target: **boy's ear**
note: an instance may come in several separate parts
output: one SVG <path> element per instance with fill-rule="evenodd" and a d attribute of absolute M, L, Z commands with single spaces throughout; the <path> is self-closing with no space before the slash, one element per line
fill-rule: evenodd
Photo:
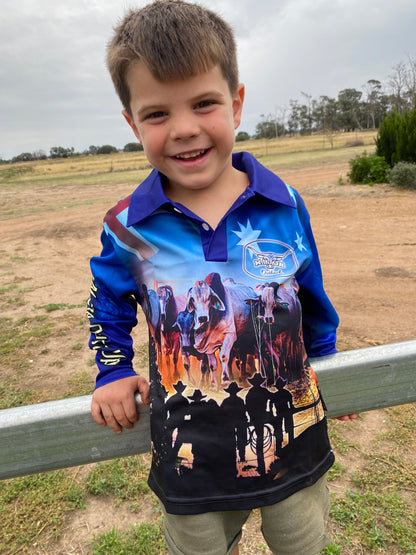
<path fill-rule="evenodd" d="M 138 140 L 141 145 L 142 143 L 142 141 L 138 130 L 133 120 L 126 110 L 124 110 L 123 109 L 122 114 L 133 131 L 134 134 Z"/>
<path fill-rule="evenodd" d="M 233 110 L 234 128 L 237 129 L 240 124 L 241 120 L 243 106 L 245 94 L 245 89 L 244 84 L 240 83 L 237 87 L 236 91 L 233 97 Z"/>

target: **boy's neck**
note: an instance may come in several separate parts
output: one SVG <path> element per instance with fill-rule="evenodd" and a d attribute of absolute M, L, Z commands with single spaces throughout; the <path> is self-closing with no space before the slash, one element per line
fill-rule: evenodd
<path fill-rule="evenodd" d="M 238 170 L 233 167 L 232 178 L 226 185 L 215 189 L 188 190 L 172 189 L 168 184 L 164 191 L 170 200 L 181 204 L 187 208 L 210 225 L 214 229 L 239 197 L 245 190 L 249 183 L 247 174 Z"/>

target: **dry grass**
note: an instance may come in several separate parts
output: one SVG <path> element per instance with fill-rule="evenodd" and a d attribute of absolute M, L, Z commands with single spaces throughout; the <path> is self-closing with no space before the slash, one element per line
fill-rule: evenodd
<path fill-rule="evenodd" d="M 141 178 L 139 172 L 147 173 L 150 167 L 143 152 L 119 153 L 104 155 L 85 155 L 62 159 L 52 159 L 12 164 L 13 172 L 9 164 L 0 168 L 0 183 L 10 182 L 23 184 L 27 182 L 43 184 L 56 183 L 56 179 L 70 179 L 72 184 L 76 180 L 106 173 L 132 172 L 135 181 Z M 375 131 L 362 131 L 360 132 L 335 134 L 331 137 L 332 143 L 326 135 L 284 137 L 267 140 L 263 139 L 257 140 L 253 139 L 236 144 L 235 151 L 247 150 L 263 162 L 278 157 L 281 165 L 285 165 L 283 157 L 290 155 L 290 163 L 294 161 L 293 156 L 297 155 L 301 164 L 305 158 L 301 153 L 307 153 L 306 159 L 311 161 L 311 153 L 320 153 L 321 157 L 337 157 L 341 155 L 340 150 L 345 152 L 345 158 L 351 158 L 357 148 L 361 152 L 364 148 L 370 149 L 374 147 Z M 349 146 L 359 142 L 359 146 Z M 124 177 L 115 179 L 126 181 Z M 334 151 L 332 156 L 327 151 Z"/>

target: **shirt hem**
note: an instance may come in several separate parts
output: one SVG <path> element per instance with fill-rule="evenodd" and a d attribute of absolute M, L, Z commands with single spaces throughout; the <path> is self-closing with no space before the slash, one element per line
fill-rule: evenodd
<path fill-rule="evenodd" d="M 200 514 L 201 513 L 221 511 L 248 510 L 270 505 L 280 502 L 297 492 L 307 487 L 311 486 L 325 474 L 333 464 L 335 460 L 334 453 L 330 451 L 324 461 L 308 475 L 301 478 L 288 484 L 284 487 L 272 491 L 254 492 L 245 495 L 241 494 L 236 497 L 230 498 L 202 500 L 177 500 L 165 497 L 163 493 L 150 475 L 148 481 L 149 486 L 161 501 L 167 513 L 182 515 Z"/>

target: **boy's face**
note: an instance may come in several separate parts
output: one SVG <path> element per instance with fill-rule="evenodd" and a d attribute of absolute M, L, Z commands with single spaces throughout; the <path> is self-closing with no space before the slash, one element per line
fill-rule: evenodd
<path fill-rule="evenodd" d="M 240 122 L 244 96 L 244 87 L 240 84 L 233 96 L 230 92 L 229 87 L 218 66 L 214 66 L 208 71 L 186 79 L 177 79 L 165 82 L 158 81 L 143 63 L 137 62 L 131 66 L 127 75 L 127 81 L 130 89 L 132 118 L 124 111 L 124 116 L 142 145 L 149 162 L 169 179 L 167 194 L 182 198 L 192 191 L 210 188 L 215 191 L 217 187 L 226 186 L 232 175 L 231 155 L 235 138 L 235 130 Z"/>

